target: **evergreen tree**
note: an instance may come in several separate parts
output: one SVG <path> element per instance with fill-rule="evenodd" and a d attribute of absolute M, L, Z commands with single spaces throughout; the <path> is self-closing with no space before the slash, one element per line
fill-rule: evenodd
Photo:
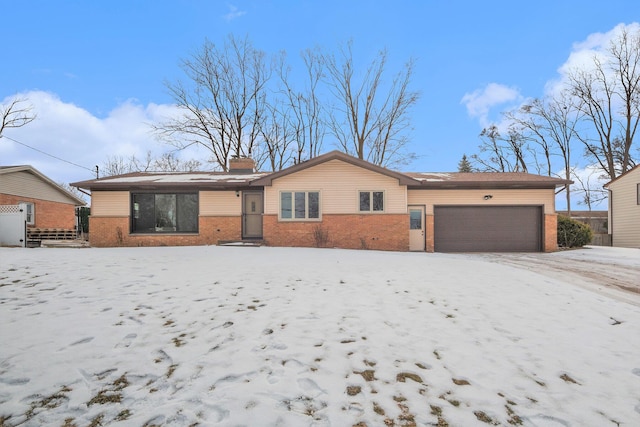
<path fill-rule="evenodd" d="M 463 154 L 462 158 L 458 164 L 458 172 L 473 172 L 471 164 L 467 158 L 466 154 Z"/>

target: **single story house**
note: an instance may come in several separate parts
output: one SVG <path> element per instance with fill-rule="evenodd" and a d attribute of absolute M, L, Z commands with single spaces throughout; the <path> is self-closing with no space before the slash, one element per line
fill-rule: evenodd
<path fill-rule="evenodd" d="M 277 172 L 255 173 L 252 159 L 236 159 L 230 163 L 229 172 L 157 173 L 134 173 L 74 183 L 71 185 L 91 191 L 90 244 L 94 246 L 207 245 L 233 241 L 256 241 L 273 246 L 330 247 L 403 251 L 452 252 L 483 251 L 553 251 L 557 249 L 557 218 L 555 208 L 555 189 L 568 185 L 571 181 L 550 177 L 521 173 L 399 173 L 337 151 L 333 151 Z"/>
<path fill-rule="evenodd" d="M 623 247 L 640 248 L 640 165 L 638 165 L 606 184 L 605 187 L 608 191 L 608 210 L 609 214 L 608 223 L 608 231 L 611 236 L 611 240 L 612 246 Z"/>
<path fill-rule="evenodd" d="M 19 166 L 0 166 L 0 206 L 2 211 L 8 215 L 12 214 L 15 207 L 20 206 L 26 213 L 27 234 L 35 235 L 44 230 L 56 230 L 55 235 L 63 235 L 75 236 L 76 230 L 76 207 L 86 205 L 85 201 L 71 193 L 31 166 L 27 165 Z M 3 217 L 2 222 L 11 221 L 11 218 Z"/>

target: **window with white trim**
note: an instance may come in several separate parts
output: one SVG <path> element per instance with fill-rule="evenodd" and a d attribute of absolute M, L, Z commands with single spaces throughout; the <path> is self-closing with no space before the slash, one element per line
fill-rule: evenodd
<path fill-rule="evenodd" d="M 288 221 L 320 220 L 320 193 L 317 191 L 280 191 L 280 219 Z"/>
<path fill-rule="evenodd" d="M 359 212 L 384 212 L 384 191 L 359 191 Z"/>

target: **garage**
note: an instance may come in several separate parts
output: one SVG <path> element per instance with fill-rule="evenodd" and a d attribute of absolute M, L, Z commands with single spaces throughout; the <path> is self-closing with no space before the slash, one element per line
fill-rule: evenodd
<path fill-rule="evenodd" d="M 434 248 L 436 252 L 539 252 L 543 250 L 543 211 L 541 206 L 520 206 L 434 206 Z"/>

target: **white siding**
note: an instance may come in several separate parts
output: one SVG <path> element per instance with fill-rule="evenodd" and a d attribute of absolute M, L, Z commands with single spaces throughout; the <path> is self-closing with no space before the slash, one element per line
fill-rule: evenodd
<path fill-rule="evenodd" d="M 426 215 L 433 215 L 433 205 L 544 205 L 544 214 L 551 214 L 555 213 L 555 191 L 551 189 L 484 189 L 462 190 L 417 190 L 409 189 L 408 194 L 409 205 L 426 205 Z M 485 195 L 493 196 L 487 200 L 483 199 Z"/>
<path fill-rule="evenodd" d="M 130 197 L 128 191 L 93 191 L 91 198 L 91 216 L 98 217 L 118 217 L 129 216 L 130 208 Z"/>
<path fill-rule="evenodd" d="M 280 191 L 320 191 L 321 214 L 359 214 L 359 191 L 384 191 L 384 213 L 391 213 L 395 214 L 407 212 L 406 186 L 401 186 L 397 179 L 384 175 L 338 160 L 332 160 L 274 180 L 271 186 L 265 186 L 265 214 L 278 214 Z"/>
<path fill-rule="evenodd" d="M 637 167 L 610 184 L 609 188 L 611 192 L 610 207 L 610 214 L 612 241 L 613 246 L 622 247 L 635 247 L 640 248 L 640 206 L 638 203 L 638 185 L 640 185 L 640 168 Z"/>
<path fill-rule="evenodd" d="M 236 196 L 235 191 L 201 191 L 199 195 L 200 215 L 203 216 L 237 216 L 241 215 L 242 211 L 241 203 L 242 199 L 242 194 Z"/>

